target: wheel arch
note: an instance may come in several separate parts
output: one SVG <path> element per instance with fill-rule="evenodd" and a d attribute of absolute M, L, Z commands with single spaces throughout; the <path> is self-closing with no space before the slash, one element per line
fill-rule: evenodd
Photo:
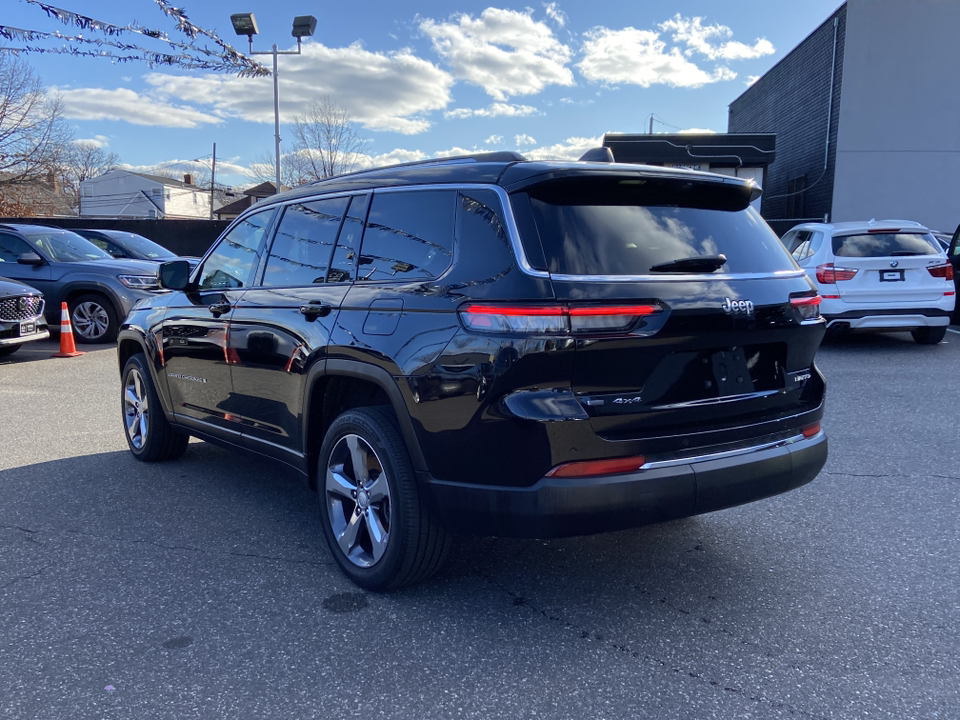
<path fill-rule="evenodd" d="M 387 371 L 371 364 L 348 360 L 329 359 L 324 363 L 316 365 L 312 370 L 307 380 L 303 413 L 303 444 L 310 476 L 310 486 L 316 490 L 316 466 L 323 439 L 333 420 L 343 412 L 354 408 L 375 405 L 388 406 L 393 410 L 415 471 L 424 472 L 428 469 L 402 393 L 394 377 Z"/>
<path fill-rule="evenodd" d="M 148 366 L 163 409 L 168 418 L 172 418 L 172 410 L 167 393 L 166 383 L 161 382 L 159 360 L 158 355 L 153 346 L 139 330 L 124 329 L 120 334 L 117 340 L 117 348 L 118 370 L 122 377 L 124 368 L 131 356 L 141 353 L 146 357 Z"/>

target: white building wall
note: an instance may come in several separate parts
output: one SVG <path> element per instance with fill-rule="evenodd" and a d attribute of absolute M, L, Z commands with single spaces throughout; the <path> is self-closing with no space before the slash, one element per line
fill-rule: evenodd
<path fill-rule="evenodd" d="M 960 63 L 957 59 L 956 38 L 960 23 L 959 0 L 848 0 L 832 221 L 892 218 L 915 220 L 935 229 L 952 230 L 960 221 Z"/>
<path fill-rule="evenodd" d="M 166 218 L 197 218 L 208 219 L 210 215 L 210 192 L 197 187 L 193 189 L 167 186 L 171 197 L 166 202 Z"/>
<path fill-rule="evenodd" d="M 81 194 L 79 205 L 81 217 L 136 217 L 141 218 L 162 216 L 157 209 L 157 204 L 163 209 L 163 185 L 126 171 L 118 170 L 109 172 L 99 177 L 83 181 L 80 188 Z"/>

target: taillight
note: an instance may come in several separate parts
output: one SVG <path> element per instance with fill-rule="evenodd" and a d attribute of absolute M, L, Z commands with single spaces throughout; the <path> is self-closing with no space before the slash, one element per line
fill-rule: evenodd
<path fill-rule="evenodd" d="M 843 268 L 835 267 L 833 263 L 827 263 L 818 266 L 816 269 L 816 275 L 818 282 L 828 284 L 834 284 L 837 282 L 851 280 L 857 273 L 856 269 Z"/>
<path fill-rule="evenodd" d="M 605 333 L 630 330 L 642 318 L 659 314 L 664 310 L 660 305 L 652 303 L 635 305 L 593 306 L 543 305 L 537 306 L 471 304 L 459 309 L 460 318 L 467 329 L 486 333 L 563 334 L 589 332 Z"/>
<path fill-rule="evenodd" d="M 819 422 L 814 424 L 806 426 L 802 429 L 802 433 L 805 438 L 809 438 L 814 436 L 818 434 L 821 430 L 821 426 Z"/>
<path fill-rule="evenodd" d="M 791 298 L 790 303 L 796 309 L 802 320 L 812 320 L 821 318 L 820 307 L 822 300 L 821 295 L 814 295 L 816 296 L 796 297 Z"/>
<path fill-rule="evenodd" d="M 927 267 L 928 272 L 935 278 L 943 278 L 949 281 L 953 281 L 954 277 L 954 270 L 952 264 L 946 263 L 948 264 Z"/>
<path fill-rule="evenodd" d="M 584 477 L 626 473 L 638 471 L 646 462 L 644 455 L 630 457 L 602 460 L 580 461 L 567 463 L 556 466 L 547 473 L 547 477 Z"/>

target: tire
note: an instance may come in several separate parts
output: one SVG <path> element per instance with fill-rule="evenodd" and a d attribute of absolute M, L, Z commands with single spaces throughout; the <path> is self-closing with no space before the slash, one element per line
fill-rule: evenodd
<path fill-rule="evenodd" d="M 946 326 L 938 326 L 936 327 L 928 327 L 918 328 L 912 331 L 912 337 L 918 344 L 925 345 L 935 345 L 941 342 L 944 338 L 946 334 Z"/>
<path fill-rule="evenodd" d="M 0 347 L 0 358 L 7 357 L 15 352 L 20 349 L 21 345 L 19 343 L 14 345 Z"/>
<path fill-rule="evenodd" d="M 442 566 L 449 549 L 449 535 L 434 519 L 418 485 L 409 455 L 391 410 L 377 406 L 346 411 L 334 420 L 324 438 L 318 463 L 318 491 L 322 529 L 331 553 L 345 575 L 362 588 L 375 591 L 394 589 L 421 581 L 433 574 Z"/>
<path fill-rule="evenodd" d="M 94 293 L 77 296 L 69 304 L 71 326 L 77 342 L 86 344 L 114 342 L 118 333 L 118 316 L 111 301 L 103 295 Z"/>
<path fill-rule="evenodd" d="M 189 442 L 189 436 L 174 429 L 166 418 L 144 355 L 139 353 L 132 356 L 127 362 L 122 373 L 121 402 L 125 433 L 129 449 L 136 459 L 146 462 L 164 461 L 176 459 L 183 455 Z"/>

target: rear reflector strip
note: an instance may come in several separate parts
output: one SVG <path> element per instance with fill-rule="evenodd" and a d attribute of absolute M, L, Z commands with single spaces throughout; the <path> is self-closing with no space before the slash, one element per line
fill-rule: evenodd
<path fill-rule="evenodd" d="M 550 477 L 584 477 L 627 473 L 637 471 L 646 463 L 645 456 L 634 456 L 632 457 L 574 462 L 562 464 L 551 469 L 546 475 Z"/>
<path fill-rule="evenodd" d="M 820 422 L 815 424 L 807 426 L 802 429 L 802 433 L 805 438 L 809 438 L 815 436 L 820 432 L 821 428 Z"/>

